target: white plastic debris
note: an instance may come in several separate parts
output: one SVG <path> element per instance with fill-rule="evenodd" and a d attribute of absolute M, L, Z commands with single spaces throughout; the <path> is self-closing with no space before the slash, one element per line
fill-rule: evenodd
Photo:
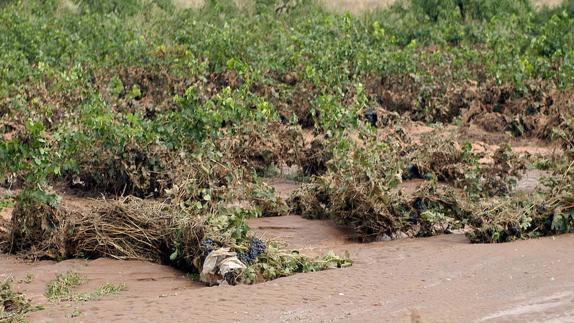
<path fill-rule="evenodd" d="M 209 253 L 204 262 L 200 276 L 201 281 L 209 285 L 216 285 L 224 283 L 226 274 L 231 273 L 236 273 L 246 268 L 246 266 L 236 257 L 236 253 L 227 248 L 220 248 Z"/>

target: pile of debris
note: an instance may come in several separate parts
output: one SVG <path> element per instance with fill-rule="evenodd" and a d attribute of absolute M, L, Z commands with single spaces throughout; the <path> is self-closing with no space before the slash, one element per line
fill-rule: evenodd
<path fill-rule="evenodd" d="M 171 203 L 133 197 L 127 197 L 119 200 L 91 199 L 88 206 L 64 199 L 57 206 L 44 203 L 19 200 L 13 213 L 6 251 L 35 259 L 99 258 L 106 257 L 117 259 L 145 260 L 173 266 L 190 272 L 199 273 L 203 282 L 210 284 L 228 283 L 232 284 L 262 281 L 253 277 L 268 277 L 268 270 L 279 274 L 274 278 L 311 270 L 319 270 L 325 259 L 312 259 L 294 253 L 289 257 L 283 257 L 271 264 L 262 265 L 271 259 L 276 259 L 276 254 L 286 252 L 249 234 L 249 229 L 245 221 L 245 209 L 231 208 L 194 209 Z M 349 264 L 349 259 L 336 257 L 331 260 Z M 302 262 L 301 267 L 291 268 L 295 258 Z"/>

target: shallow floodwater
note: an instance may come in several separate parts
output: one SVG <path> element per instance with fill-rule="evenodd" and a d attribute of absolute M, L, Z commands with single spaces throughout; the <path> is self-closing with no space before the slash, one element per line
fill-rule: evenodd
<path fill-rule="evenodd" d="M 92 261 L 70 260 L 57 263 L 49 261 L 26 263 L 12 257 L 0 256 L 1 276 L 13 275 L 17 282 L 32 274 L 32 283 L 19 282 L 16 286 L 39 304 L 45 304 L 46 310 L 32 313 L 29 318 L 35 322 L 59 322 L 71 320 L 72 312 L 79 316 L 73 320 L 85 322 L 131 321 L 146 322 L 190 321 L 205 322 L 283 322 L 297 321 L 318 322 L 344 321 L 381 322 L 513 322 L 517 321 L 566 322 L 574 320 L 574 276 L 571 271 L 574 261 L 569 251 L 574 249 L 574 235 L 494 245 L 470 245 L 463 235 L 449 235 L 431 238 L 360 244 L 349 242 L 341 231 L 329 221 L 309 220 L 294 216 L 250 220 L 250 225 L 260 235 L 279 240 L 310 255 L 319 255 L 331 249 L 340 253 L 348 251 L 355 264 L 349 268 L 297 275 L 251 286 L 204 287 L 186 278 L 184 274 L 169 267 L 144 262 L 101 259 Z M 49 280 L 70 268 L 88 277 L 88 284 L 82 289 L 91 290 L 106 282 L 125 283 L 128 289 L 115 296 L 108 296 L 99 301 L 48 303 L 43 294 Z"/>

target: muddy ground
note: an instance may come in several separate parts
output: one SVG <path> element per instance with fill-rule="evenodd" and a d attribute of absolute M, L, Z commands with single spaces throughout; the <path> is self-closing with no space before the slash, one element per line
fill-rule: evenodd
<path fill-rule="evenodd" d="M 345 239 L 345 234 L 328 221 L 313 221 L 294 216 L 253 219 L 250 224 L 259 234 L 278 239 L 309 254 L 319 254 L 327 250 L 348 251 L 355 264 L 351 268 L 297 275 L 251 286 L 204 287 L 171 268 L 151 263 L 102 259 L 92 261 L 69 260 L 58 263 L 52 262 L 25 263 L 12 257 L 0 256 L 1 276 L 12 275 L 18 280 L 25 280 L 27 273 L 34 277 L 30 283 L 20 282 L 17 286 L 38 304 L 45 304 L 45 310 L 33 313 L 28 318 L 34 322 L 62 322 L 66 321 L 89 322 L 129 321 L 148 322 L 190 321 L 203 322 L 290 322 L 294 321 L 323 322 L 339 321 L 392 322 L 572 322 L 574 318 L 574 277 L 571 272 L 574 260 L 568 251 L 574 248 L 574 234 L 498 245 L 470 245 L 463 235 L 450 235 L 431 238 L 361 244 L 351 243 Z M 81 288 L 88 290 L 107 282 L 125 283 L 128 289 L 115 296 L 108 296 L 99 301 L 50 304 L 43 295 L 47 282 L 70 268 L 88 277 L 88 283 Z"/>

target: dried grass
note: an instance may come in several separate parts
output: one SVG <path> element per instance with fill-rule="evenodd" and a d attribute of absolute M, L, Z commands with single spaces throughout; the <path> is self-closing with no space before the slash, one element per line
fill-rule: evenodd
<path fill-rule="evenodd" d="M 104 257 L 119 259 L 131 259 L 146 260 L 159 263 L 165 261 L 174 243 L 174 238 L 182 220 L 186 218 L 177 208 L 172 205 L 130 197 L 123 200 L 105 203 L 99 206 L 94 210 L 73 221 L 73 234 L 70 238 L 70 243 L 74 248 L 73 256 L 86 256 L 91 258 Z M 194 222 L 191 226 L 194 230 L 201 231 L 201 220 L 187 217 L 187 221 Z M 195 241 L 194 245 L 199 245 L 199 241 Z"/>
<path fill-rule="evenodd" d="M 198 255 L 200 242 L 203 237 L 203 225 L 205 218 L 198 216 L 194 217 L 183 212 L 176 206 L 154 201 L 129 197 L 119 200 L 98 200 L 93 207 L 82 209 L 75 208 L 64 201 L 60 207 L 54 208 L 47 205 L 17 205 L 12 220 L 11 252 L 23 254 L 29 257 L 38 258 L 63 259 L 73 257 L 86 257 L 93 258 L 104 257 L 152 261 L 158 263 L 168 263 L 172 252 L 178 247 L 187 256 L 179 265 L 186 267 L 192 267 L 193 258 Z"/>

